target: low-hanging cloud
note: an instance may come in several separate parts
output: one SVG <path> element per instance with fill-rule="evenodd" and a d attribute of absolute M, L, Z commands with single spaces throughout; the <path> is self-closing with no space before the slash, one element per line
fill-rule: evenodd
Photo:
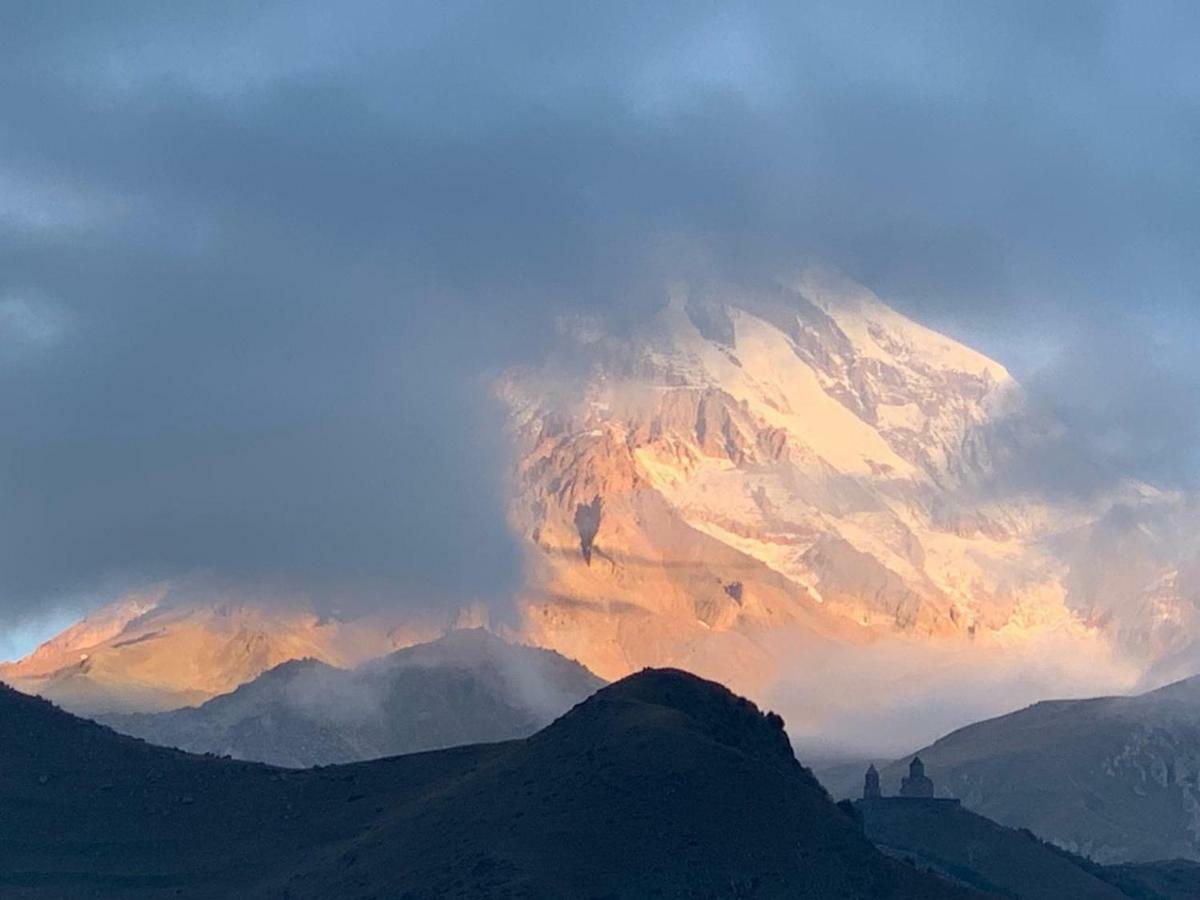
<path fill-rule="evenodd" d="M 784 716 L 790 736 L 804 758 L 894 757 L 911 752 L 966 724 L 1014 711 L 1046 698 L 1073 698 L 1129 692 L 1139 686 L 1137 667 L 1120 658 L 1099 636 L 1066 629 L 1058 631 L 1048 629 L 1038 634 L 1016 635 L 992 634 L 970 644 L 902 639 L 861 646 L 827 646 L 807 635 L 786 636 L 796 661 L 771 688 L 766 701 Z"/>
<path fill-rule="evenodd" d="M 1151 371 L 1166 385 L 1194 378 L 1195 362 L 1170 349 L 1193 337 L 1200 202 L 1194 190 L 1199 73 L 1186 39 L 1196 8 L 1118 4 L 951 4 L 672 5 L 215 3 L 197 7 L 133 3 L 44 3 L 5 13 L 0 42 L 0 400 L 0 624 L 96 584 L 190 574 L 295 587 L 309 595 L 349 586 L 391 601 L 505 597 L 520 580 L 520 555 L 505 524 L 503 426 L 484 386 L 490 373 L 543 352 L 560 312 L 587 313 L 632 328 L 674 278 L 772 279 L 802 256 L 824 258 L 867 282 L 909 312 L 978 343 L 1028 375 L 1046 361 L 1028 349 L 1045 343 L 1059 375 L 1035 382 L 1078 435 L 1146 478 L 1190 479 L 1196 439 L 1189 412 L 1162 416 L 1167 397 L 1150 386 L 1112 391 L 1117 374 Z M 1063 356 L 1079 320 L 1110 357 L 1127 349 L 1127 367 L 1080 366 Z"/>

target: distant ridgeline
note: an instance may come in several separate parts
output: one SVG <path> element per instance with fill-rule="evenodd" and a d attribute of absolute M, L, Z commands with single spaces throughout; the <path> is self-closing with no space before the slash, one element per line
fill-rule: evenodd
<path fill-rule="evenodd" d="M 1024 900 L 1123 900 L 1194 900 L 1200 896 L 1200 865 L 1181 860 L 1118 866 L 1104 866 L 1046 842 L 1028 830 L 1008 828 L 962 807 L 958 799 L 934 797 L 934 786 L 918 756 L 909 763 L 909 774 L 902 778 L 899 796 L 882 796 L 879 772 L 871 765 L 866 772 L 861 799 L 840 804 L 859 822 L 865 836 L 885 855 L 926 873 L 986 896 L 1020 897 Z"/>
<path fill-rule="evenodd" d="M 924 764 L 917 755 L 911 761 L 909 767 L 909 775 L 902 778 L 900 792 L 897 797 L 884 797 L 881 791 L 879 774 L 874 765 L 870 765 L 865 775 L 862 799 L 856 804 L 861 808 L 870 804 L 900 802 L 920 801 L 956 805 L 961 802 L 955 798 L 935 798 L 933 780 L 925 774 Z"/>

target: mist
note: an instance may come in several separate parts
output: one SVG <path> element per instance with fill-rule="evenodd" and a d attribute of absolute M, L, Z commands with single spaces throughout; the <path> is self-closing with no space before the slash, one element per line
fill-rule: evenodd
<path fill-rule="evenodd" d="M 1139 687 L 1139 669 L 1096 635 L 1089 635 L 1064 623 L 1063 628 L 1039 633 L 1033 640 L 1011 629 L 971 643 L 896 640 L 855 647 L 830 647 L 794 634 L 787 643 L 794 661 L 768 690 L 763 702 L 781 712 L 800 759 L 876 758 L 893 759 L 922 748 L 958 728 L 1043 701 L 1128 693 Z"/>

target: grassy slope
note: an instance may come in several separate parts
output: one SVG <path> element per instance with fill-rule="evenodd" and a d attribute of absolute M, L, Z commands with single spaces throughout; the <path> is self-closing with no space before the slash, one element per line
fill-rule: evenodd
<path fill-rule="evenodd" d="M 1125 895 L 1121 890 L 1081 866 L 1079 861 L 1054 850 L 1029 833 L 1003 827 L 956 805 L 895 801 L 859 805 L 868 837 L 902 857 L 907 855 L 982 888 L 1031 900 L 1117 900 Z"/>

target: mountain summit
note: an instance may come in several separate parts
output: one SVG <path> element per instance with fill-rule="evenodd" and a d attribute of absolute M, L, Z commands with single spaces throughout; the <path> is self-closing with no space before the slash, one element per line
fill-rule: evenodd
<path fill-rule="evenodd" d="M 512 521 L 528 544 L 533 574 L 526 592 L 523 628 L 528 640 L 558 649 L 609 679 L 642 665 L 681 665 L 720 678 L 755 697 L 784 684 L 789 691 L 812 683 L 805 658 L 843 672 L 852 693 L 891 690 L 902 678 L 916 697 L 938 707 L 972 708 L 960 719 L 1056 693 L 1130 689 L 1158 660 L 1187 658 L 1191 636 L 1200 632 L 1196 595 L 1177 572 L 1188 551 L 1173 538 L 1195 504 L 1131 480 L 1081 499 L 1036 488 L 1036 481 L 1019 478 L 1061 427 L 1044 414 L 1034 414 L 1020 386 L 998 362 L 908 319 L 847 278 L 816 271 L 766 290 L 677 286 L 658 316 L 635 333 L 606 333 L 595 321 L 575 320 L 562 324 L 563 351 L 543 367 L 511 371 L 500 387 L 511 410 L 520 456 Z M 771 695 L 789 711 L 831 700 L 827 692 L 788 708 L 783 687 Z M 988 685 L 978 698 L 961 693 L 972 680 Z M 956 689 L 961 695 L 950 704 L 940 695 Z"/>

